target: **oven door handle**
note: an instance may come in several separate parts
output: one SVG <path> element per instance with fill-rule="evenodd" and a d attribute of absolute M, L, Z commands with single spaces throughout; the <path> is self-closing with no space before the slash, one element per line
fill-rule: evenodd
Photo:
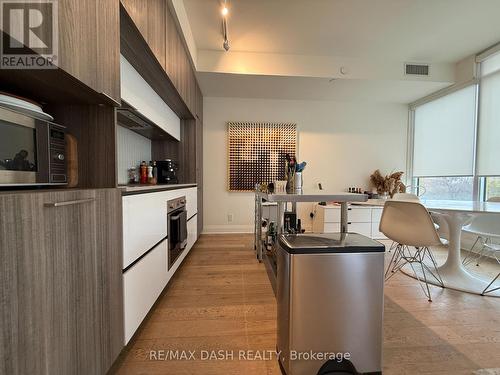
<path fill-rule="evenodd" d="M 182 214 L 181 212 L 180 214 L 173 216 L 169 219 L 173 220 L 179 220 Z"/>

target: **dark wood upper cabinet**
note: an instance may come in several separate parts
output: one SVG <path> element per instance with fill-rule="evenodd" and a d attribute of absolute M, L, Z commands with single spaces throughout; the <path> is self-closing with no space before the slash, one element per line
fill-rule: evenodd
<path fill-rule="evenodd" d="M 196 79 L 193 67 L 190 60 L 187 49 L 180 33 L 173 15 L 170 9 L 167 10 L 167 60 L 166 71 L 176 88 L 194 117 L 195 114 L 196 88 Z"/>
<path fill-rule="evenodd" d="M 161 66 L 166 70 L 167 26 L 167 0 L 122 0 L 121 2 L 129 15 L 132 19 L 154 54 Z"/>
<path fill-rule="evenodd" d="M 119 0 L 65 0 L 58 2 L 59 24 L 59 57 L 58 66 L 65 71 L 97 92 L 111 98 L 115 101 L 120 102 L 119 69 Z"/>

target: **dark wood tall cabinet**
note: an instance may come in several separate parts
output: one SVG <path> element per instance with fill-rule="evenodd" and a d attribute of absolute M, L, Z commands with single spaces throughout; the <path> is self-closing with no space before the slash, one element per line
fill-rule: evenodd
<path fill-rule="evenodd" d="M 118 189 L 101 189 L 97 190 L 71 190 L 36 193 L 8 193 L 0 194 L 0 293 L 0 373 L 9 375 L 24 374 L 102 374 L 108 370 L 123 347 L 123 296 L 121 275 L 122 255 L 121 194 Z"/>

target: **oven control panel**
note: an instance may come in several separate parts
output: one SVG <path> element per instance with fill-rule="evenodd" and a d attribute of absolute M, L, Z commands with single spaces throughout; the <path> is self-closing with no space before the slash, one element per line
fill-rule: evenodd
<path fill-rule="evenodd" d="M 186 203 L 186 197 L 184 196 L 171 200 L 170 199 L 167 203 L 167 210 L 169 213 L 171 212 L 179 209 L 185 207 Z"/>

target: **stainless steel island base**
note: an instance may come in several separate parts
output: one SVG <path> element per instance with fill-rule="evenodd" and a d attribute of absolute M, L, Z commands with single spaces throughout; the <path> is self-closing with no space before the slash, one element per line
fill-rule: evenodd
<path fill-rule="evenodd" d="M 277 258 L 277 297 L 278 309 L 277 313 L 279 362 L 287 375 L 314 375 L 328 359 L 349 359 L 360 373 L 381 373 L 382 349 L 384 262 L 384 245 L 361 235 L 337 233 L 326 235 L 281 235 L 278 241 Z"/>

